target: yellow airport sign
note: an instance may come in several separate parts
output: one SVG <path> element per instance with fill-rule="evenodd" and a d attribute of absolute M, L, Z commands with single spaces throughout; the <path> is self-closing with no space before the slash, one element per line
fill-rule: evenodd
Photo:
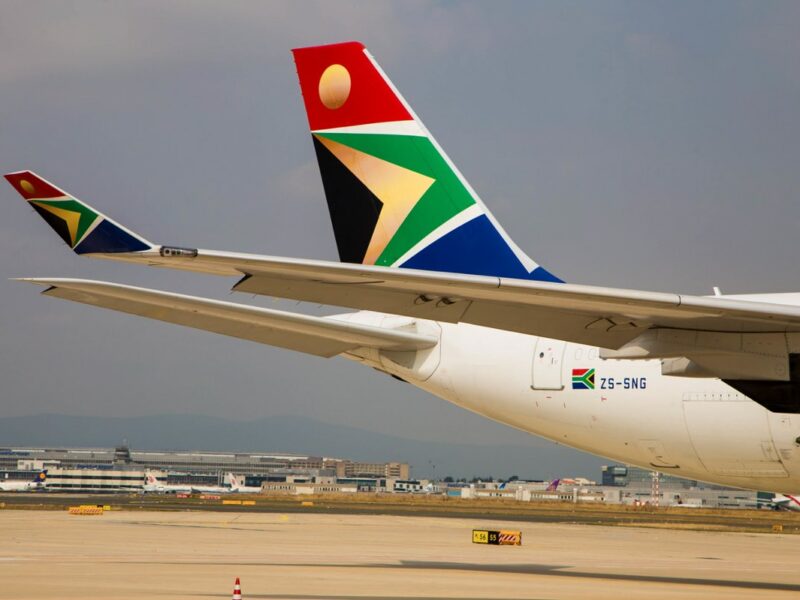
<path fill-rule="evenodd" d="M 493 530 L 472 530 L 472 543 L 495 545 L 521 545 L 522 541 L 521 531 L 501 530 L 497 531 Z"/>

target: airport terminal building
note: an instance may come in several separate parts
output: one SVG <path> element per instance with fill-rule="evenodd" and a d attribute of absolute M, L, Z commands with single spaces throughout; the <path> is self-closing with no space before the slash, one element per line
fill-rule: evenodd
<path fill-rule="evenodd" d="M 388 479 L 409 480 L 409 464 L 397 462 L 360 462 L 340 458 L 287 454 L 241 453 L 194 451 L 140 451 L 121 446 L 116 448 L 46 448 L 8 447 L 0 448 L 0 479 L 13 480 L 28 480 L 38 471 L 47 469 L 47 488 L 51 490 L 114 491 L 134 491 L 143 487 L 146 471 L 157 471 L 164 475 L 161 481 L 170 484 L 205 485 L 220 485 L 225 474 L 244 475 L 246 486 L 261 486 L 264 482 L 310 481 L 322 477 L 354 480 L 358 478 L 375 480 Z"/>
<path fill-rule="evenodd" d="M 599 502 L 615 504 L 650 505 L 665 506 L 752 507 L 757 505 L 756 492 L 705 485 L 669 475 L 625 465 L 609 465 L 602 468 L 600 484 L 583 479 L 564 479 L 552 490 L 545 481 L 502 481 L 438 483 L 411 479 L 409 464 L 397 462 L 361 462 L 338 458 L 291 454 L 242 453 L 191 451 L 138 451 L 121 445 L 116 448 L 44 448 L 0 447 L 0 481 L 29 481 L 42 470 L 47 470 L 45 490 L 61 492 L 143 492 L 148 473 L 163 487 L 198 489 L 209 486 L 224 488 L 225 475 L 232 472 L 247 488 L 260 488 L 265 494 L 298 495 L 327 493 L 381 492 L 411 494 L 443 494 L 468 499 L 511 499 L 522 501 Z"/>

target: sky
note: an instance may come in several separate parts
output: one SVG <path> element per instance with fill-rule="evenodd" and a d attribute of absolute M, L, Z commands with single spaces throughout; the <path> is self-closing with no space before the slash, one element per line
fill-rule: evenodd
<path fill-rule="evenodd" d="M 539 263 L 568 282 L 707 295 L 717 285 L 726 293 L 800 291 L 800 261 L 796 260 L 800 223 L 800 2 L 417 2 L 4 2 L 0 31 L 0 167 L 6 172 L 30 168 L 156 243 L 333 260 L 337 254 L 289 49 L 355 39 L 363 41 L 511 236 Z M 229 293 L 232 279 L 78 259 L 4 182 L 0 187 L 0 417 L 50 413 L 113 416 L 200 414 L 245 420 L 274 415 L 297 415 L 411 438 L 494 443 L 501 439 L 534 445 L 541 443 L 342 359 L 325 360 L 38 296 L 37 288 L 7 279 L 24 276 L 67 276 L 105 280 L 300 311 L 318 311 L 318 307 Z"/>

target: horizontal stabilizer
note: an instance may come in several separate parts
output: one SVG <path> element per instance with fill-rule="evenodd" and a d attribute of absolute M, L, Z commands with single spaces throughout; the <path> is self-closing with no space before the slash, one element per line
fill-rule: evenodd
<path fill-rule="evenodd" d="M 413 351 L 435 346 L 438 340 L 431 336 L 403 330 L 395 330 L 341 321 L 331 317 L 318 317 L 268 309 L 112 283 L 77 279 L 31 279 L 21 280 L 49 287 L 43 294 L 73 301 L 261 343 L 325 357 L 330 357 L 355 348 L 366 347 L 397 351 Z"/>

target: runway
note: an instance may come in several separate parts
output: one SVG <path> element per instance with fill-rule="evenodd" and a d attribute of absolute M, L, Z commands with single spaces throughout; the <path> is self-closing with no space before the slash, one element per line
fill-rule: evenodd
<path fill-rule="evenodd" d="M 333 600 L 423 598 L 449 599 L 574 598 L 791 598 L 800 592 L 800 535 L 707 532 L 451 518 L 362 515 L 113 511 L 97 517 L 71 516 L 62 511 L 0 511 L 0 599 L 152 599 L 229 598 L 234 579 L 241 576 L 244 599 Z M 522 547 L 500 547 L 471 544 L 471 528 L 522 529 Z"/>

